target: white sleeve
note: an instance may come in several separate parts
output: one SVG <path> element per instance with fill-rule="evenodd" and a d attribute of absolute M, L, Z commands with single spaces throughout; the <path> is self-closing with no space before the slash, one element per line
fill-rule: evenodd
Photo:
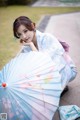
<path fill-rule="evenodd" d="M 42 51 L 48 54 L 52 57 L 55 57 L 57 55 L 62 55 L 64 52 L 64 50 L 62 46 L 57 39 L 57 38 L 50 34 L 45 34 L 45 35 L 42 41 Z"/>
<path fill-rule="evenodd" d="M 28 46 L 23 46 L 21 50 L 21 53 L 26 53 L 32 51 L 30 47 Z"/>

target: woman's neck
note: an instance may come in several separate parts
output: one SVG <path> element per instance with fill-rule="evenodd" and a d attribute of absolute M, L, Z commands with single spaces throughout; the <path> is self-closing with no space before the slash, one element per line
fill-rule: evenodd
<path fill-rule="evenodd" d="M 36 48 L 38 49 L 37 39 L 36 36 L 36 32 L 34 32 L 33 42 Z"/>

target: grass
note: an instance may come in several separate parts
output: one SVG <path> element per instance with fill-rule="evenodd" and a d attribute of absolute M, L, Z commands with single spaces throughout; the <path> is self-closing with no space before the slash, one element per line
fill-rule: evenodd
<path fill-rule="evenodd" d="M 12 31 L 13 27 L 12 29 L 14 19 L 19 16 L 24 15 L 30 17 L 32 20 L 33 21 L 38 24 L 38 23 L 43 15 L 46 15 L 51 14 L 49 15 L 58 14 L 64 13 L 75 12 L 80 11 L 80 7 L 68 7 L 70 8 L 63 7 L 59 8 L 58 6 L 58 8 L 46 7 L 40 7 L 42 8 L 23 6 L 10 6 L 8 7 L 0 7 L 0 69 L 2 69 L 2 68 L 9 60 L 15 56 L 16 56 L 16 55 L 20 48 L 21 47 L 18 40 L 15 39 L 13 35 L 13 29 Z"/>

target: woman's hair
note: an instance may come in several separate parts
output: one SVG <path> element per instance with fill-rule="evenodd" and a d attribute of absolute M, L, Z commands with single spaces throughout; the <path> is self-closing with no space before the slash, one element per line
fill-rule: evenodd
<path fill-rule="evenodd" d="M 16 18 L 13 24 L 13 33 L 16 38 L 19 38 L 18 34 L 17 36 L 17 31 L 20 25 L 24 25 L 28 30 L 33 31 L 35 29 L 33 28 L 31 23 L 33 23 L 28 17 L 24 16 L 19 16 L 21 17 Z"/>

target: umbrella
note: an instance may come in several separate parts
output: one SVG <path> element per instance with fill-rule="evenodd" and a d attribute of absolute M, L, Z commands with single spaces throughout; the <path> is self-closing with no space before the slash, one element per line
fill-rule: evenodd
<path fill-rule="evenodd" d="M 60 95 L 62 90 L 61 83 L 61 77 L 56 67 L 55 63 L 53 63 L 53 62 L 49 56 L 40 52 L 34 52 L 32 51 L 28 53 L 21 53 L 17 56 L 9 61 L 3 68 L 0 72 L 0 113 L 1 117 L 5 117 L 5 119 L 3 120 L 52 120 L 52 118 L 59 104 Z M 3 115 L 5 116 L 2 116 Z"/>

